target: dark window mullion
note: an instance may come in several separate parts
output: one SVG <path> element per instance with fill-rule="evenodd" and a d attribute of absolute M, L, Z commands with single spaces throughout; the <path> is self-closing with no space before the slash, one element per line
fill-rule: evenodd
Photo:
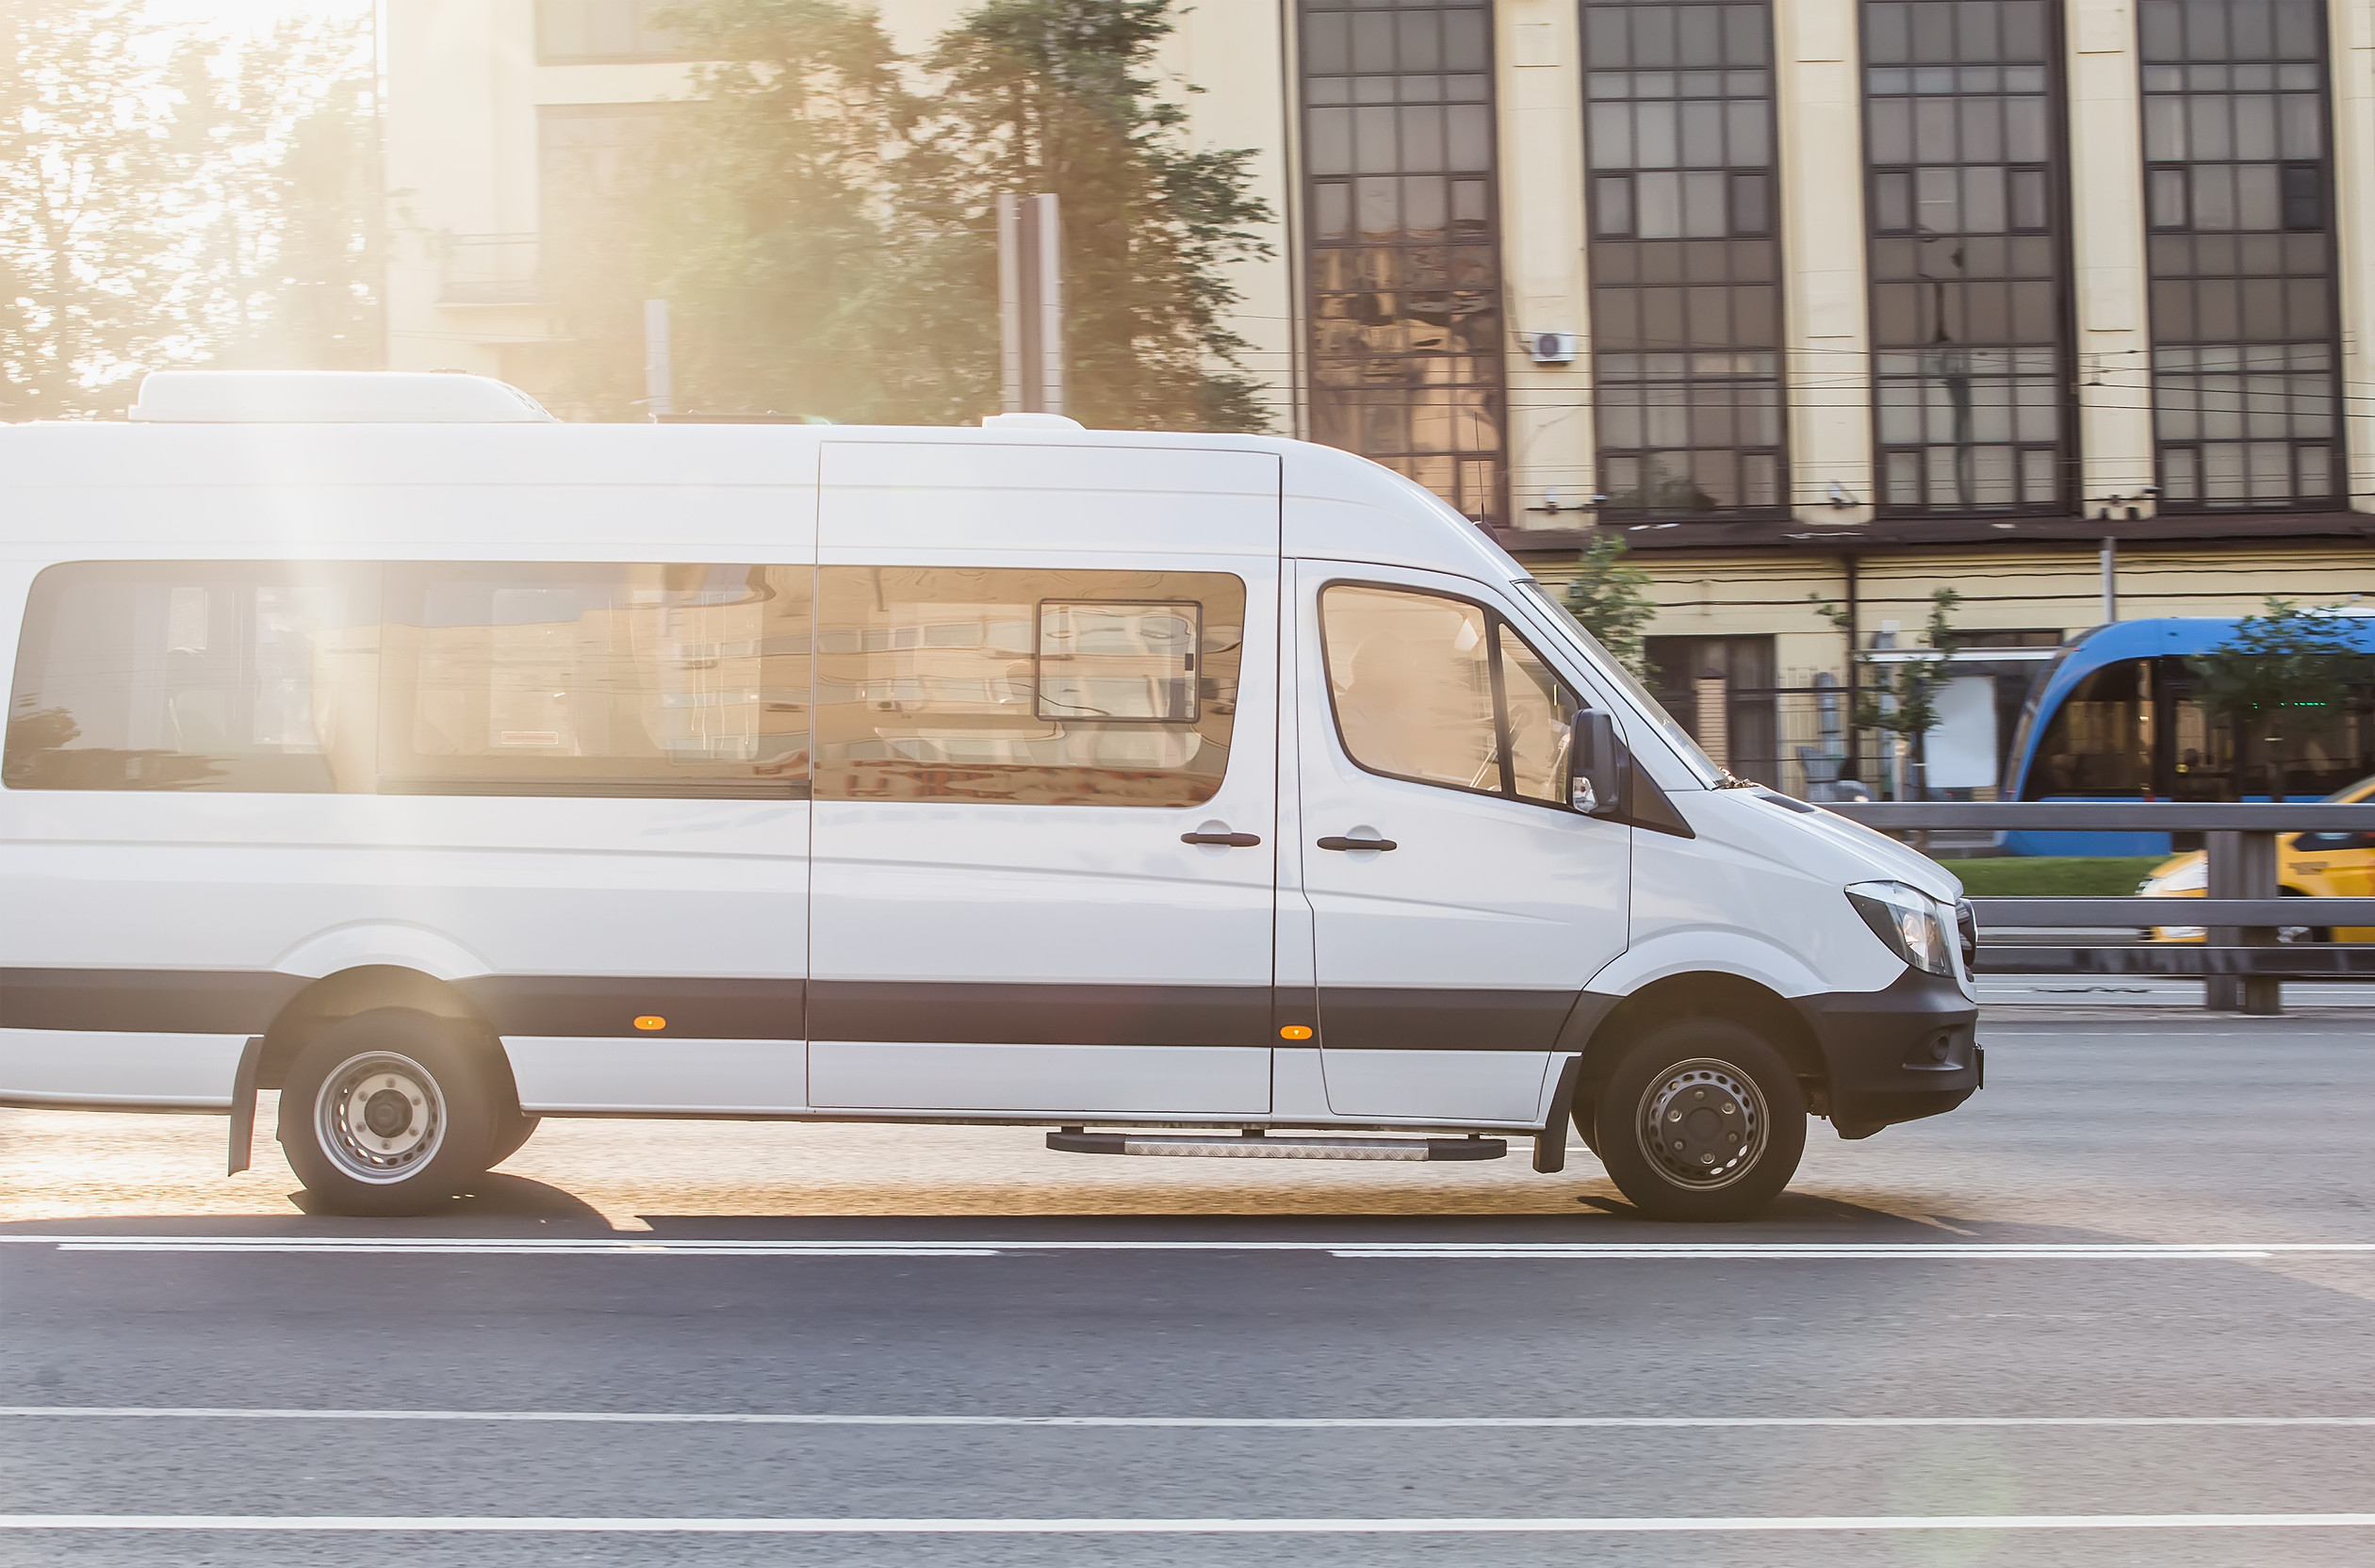
<path fill-rule="evenodd" d="M 1487 638 L 1488 671 L 1495 718 L 1497 753 L 1500 793 L 1506 798 L 1515 798 L 1516 794 L 1501 645 L 1502 623 L 1496 619 L 1489 619 Z"/>

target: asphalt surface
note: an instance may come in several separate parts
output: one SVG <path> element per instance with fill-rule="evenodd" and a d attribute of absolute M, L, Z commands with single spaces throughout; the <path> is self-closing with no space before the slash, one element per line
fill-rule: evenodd
<path fill-rule="evenodd" d="M 1031 1130 L 552 1123 L 476 1194 L 432 1219 L 369 1224 L 305 1217 L 266 1137 L 254 1173 L 222 1180 L 221 1120 L 0 1114 L 0 1563 L 536 1564 L 1940 1563 L 2365 1564 L 2375 1545 L 2375 1011 L 2327 1004 L 2275 1021 L 2035 1001 L 1988 1011 L 1989 1089 L 1958 1114 L 1848 1145 L 1818 1124 L 1794 1191 L 1757 1223 L 1684 1229 L 1634 1218 L 1581 1147 L 1562 1177 L 1498 1166 L 1368 1166 L 1057 1156 Z"/>

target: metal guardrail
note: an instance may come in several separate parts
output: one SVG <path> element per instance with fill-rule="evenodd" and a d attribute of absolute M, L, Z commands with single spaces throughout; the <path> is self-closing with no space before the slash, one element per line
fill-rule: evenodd
<path fill-rule="evenodd" d="M 2093 830 L 2203 833 L 2208 858 L 2206 897 L 2176 899 L 2132 897 L 1975 898 L 1981 927 L 1981 973 L 2171 975 L 2205 977 L 2208 1006 L 2256 1014 L 2280 1013 L 2283 980 L 2375 979 L 2375 944 L 2283 941 L 2282 932 L 2375 926 L 2375 898 L 2283 896 L 2276 851 L 2280 834 L 2310 832 L 2375 833 L 2375 804 L 2056 802 L 1842 802 L 1825 808 L 1879 830 L 1901 834 L 1940 830 Z M 2204 942 L 2060 945 L 1987 942 L 1989 925 L 2056 929 L 2188 925 L 2208 927 Z"/>
<path fill-rule="evenodd" d="M 1885 832 L 1928 829 L 1993 829 L 2157 831 L 2237 831 L 2258 833 L 2311 831 L 2375 831 L 2375 804 L 2112 802 L 1828 802 L 1824 808 Z"/>
<path fill-rule="evenodd" d="M 2143 898 L 2133 896 L 1976 896 L 1972 900 L 1984 928 L 1990 926 L 2098 928 L 2102 927 L 2189 925 L 2358 927 L 2375 926 L 2375 897 L 2281 897 L 2274 899 Z"/>

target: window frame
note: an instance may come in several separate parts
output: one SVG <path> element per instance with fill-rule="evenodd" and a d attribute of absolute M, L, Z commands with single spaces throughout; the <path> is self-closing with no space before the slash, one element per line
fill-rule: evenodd
<path fill-rule="evenodd" d="M 1313 602 L 1319 629 L 1319 642 L 1331 728 L 1340 755 L 1354 767 L 1370 776 L 1475 797 L 1581 817 L 1569 802 L 1541 800 L 1516 792 L 1499 634 L 1505 629 L 1575 699 L 1576 711 L 1595 710 L 1588 687 L 1569 675 L 1558 662 L 1541 652 L 1505 611 L 1482 597 L 1430 587 L 1369 579 L 1330 578 L 1319 583 Z M 1500 782 L 1499 789 L 1483 789 L 1389 772 L 1368 764 L 1353 751 L 1343 730 L 1334 675 L 1333 650 L 1328 631 L 1326 597 L 1330 591 L 1342 587 L 1400 594 L 1466 605 L 1482 613 L 1486 628 L 1487 669 L 1493 705 L 1494 742 Z"/>
<path fill-rule="evenodd" d="M 1201 658 L 1205 607 L 1202 600 L 1134 598 L 1128 599 L 1042 598 L 1034 603 L 1032 663 L 1032 703 L 1034 719 L 1051 723 L 1091 722 L 1101 724 L 1196 725 L 1203 717 Z M 1188 710 L 1184 716 L 1138 715 L 1083 715 L 1048 712 L 1045 704 L 1045 615 L 1050 605 L 1096 609 L 1128 607 L 1186 608 L 1192 612 L 1193 632 L 1187 663 Z"/>
<path fill-rule="evenodd" d="M 2042 60 L 2009 61 L 2000 46 L 1993 60 L 1965 58 L 1958 36 L 1950 61 L 1918 61 L 1908 8 L 1906 59 L 1875 65 L 1873 0 L 1856 0 L 1858 118 L 1865 213 L 1862 239 L 1867 273 L 1865 368 L 1872 396 L 1870 494 L 1876 517 L 1908 520 L 2066 515 L 2079 499 L 2082 461 L 2078 396 L 2073 189 L 2067 49 L 2070 23 L 2066 0 L 2045 0 Z M 2008 299 L 2014 286 L 2043 281 L 2052 296 L 2053 339 L 2047 344 L 2011 339 L 1963 342 L 1965 353 L 2015 355 L 2042 347 L 2051 351 L 2056 426 L 2049 496 L 2027 499 L 2024 462 L 2041 444 L 2022 438 L 2018 428 L 2021 388 L 2040 379 L 2016 368 L 1972 380 L 1977 389 L 2002 389 L 2014 425 L 2007 440 L 1957 444 L 1927 439 L 1930 400 L 1941 379 L 1926 367 L 1911 374 L 1882 370 L 1883 356 L 1925 355 L 1939 345 L 1883 340 L 1883 290 L 1913 286 L 1919 298 L 1931 292 L 1923 279 L 1879 273 L 1881 245 L 1920 245 L 1924 234 L 1919 175 L 1925 169 L 2002 171 L 2005 225 L 2000 231 L 1958 231 L 1955 242 L 2001 237 L 2008 253 L 2017 239 L 2046 241 L 2052 274 L 2043 280 L 2011 271 L 1955 281 L 1957 307 L 1968 313 L 1974 291 L 1997 288 Z M 1874 71 L 1962 70 L 1967 66 L 2000 72 L 2033 68 L 2041 71 L 2046 139 L 2043 161 L 2013 158 L 2006 122 L 1998 120 L 1998 159 L 1966 161 L 1959 106 L 1973 101 L 2005 104 L 2024 93 L 2003 83 L 1987 91 L 1924 93 L 1908 84 L 1904 91 L 1875 92 Z M 1957 106 L 1954 158 L 1925 164 L 1917 139 L 1905 148 L 1906 161 L 1881 163 L 1874 104 L 1881 101 Z M 2008 453 L 2012 500 L 1930 500 L 1934 453 L 1975 454 L 1988 448 Z M 1887 440 L 1884 422 L 1892 404 L 1882 393 L 1910 387 L 1925 430 L 1919 441 Z M 2015 184 L 2026 175 L 2042 181 L 2042 227 L 2022 224 Z M 1912 460 L 1918 498 L 1903 498 L 1892 482 L 1892 457 Z M 1903 225 L 1887 225 L 1886 185 L 1901 181 Z M 2152 214 L 2148 176 L 2144 216 Z"/>
<path fill-rule="evenodd" d="M 1727 76 L 1743 67 L 1608 65 L 1592 59 L 1592 14 L 1753 8 L 1759 15 L 1764 44 L 1761 97 L 1733 97 L 1728 86 L 1712 95 L 1679 91 L 1659 101 L 1719 106 L 1729 143 L 1733 105 L 1762 104 L 1763 165 L 1706 164 L 1679 157 L 1672 166 L 1597 168 L 1583 145 L 1584 246 L 1592 272 L 1591 309 L 1597 314 L 1612 311 L 1621 296 L 1632 316 L 1644 315 L 1652 293 L 1672 293 L 1671 308 L 1687 324 L 1694 310 L 1690 298 L 1723 294 L 1724 339 L 1699 339 L 1684 325 L 1685 344 L 1672 348 L 1608 348 L 1596 337 L 1588 368 L 1597 421 L 1592 435 L 1601 520 L 1711 523 L 1788 518 L 1794 510 L 1793 390 L 1786 331 L 1793 284 L 1787 262 L 1778 94 L 1782 42 L 1774 0 L 1579 0 L 1577 38 L 1587 126 L 1596 105 L 1643 101 L 1593 95 L 1596 76 L 1647 74 Z M 1643 237 L 1641 179 L 1644 173 L 1721 179 L 1724 235 Z M 1650 490 L 1657 463 L 1679 464 L 1683 484 L 1696 490 L 1699 460 L 1718 454 L 1728 463 L 1736 501 L 1699 508 L 1656 499 Z M 1672 246 L 1675 258 L 1712 255 L 1702 246 L 1723 246 L 1723 276 L 1651 277 L 1644 270 Z M 1742 321 L 1751 291 L 1771 289 L 1774 336 L 1770 346 L 1743 342 Z M 1763 180 L 1763 223 L 1751 232 L 1743 223 L 1742 184 L 1747 178 Z M 1678 413 L 1685 431 L 1681 445 L 1651 440 L 1653 409 Z M 1772 444 L 1744 440 L 1743 427 L 1761 417 L 1761 394 L 1771 393 Z M 1621 189 L 1630 209 L 1622 234 L 1604 229 L 1609 200 Z M 1769 281 L 1744 274 L 1744 246 L 1763 246 Z M 1613 412 L 1634 423 L 1638 439 L 1621 446 L 1609 440 Z M 1729 427 L 1729 440 L 1720 445 L 1701 439 L 1704 420 Z M 1770 463 L 1771 500 L 1744 499 Z M 1771 360 L 1771 370 L 1738 368 L 1752 357 Z M 1728 50 L 1728 21 L 1719 15 L 1714 28 Z M 1619 491 L 1619 473 L 1634 475 L 1630 492 Z M 1709 362 L 1728 359 L 1733 369 L 1712 369 Z"/>
<path fill-rule="evenodd" d="M 1428 487 L 1471 521 L 1487 528 L 1514 526 L 1509 346 L 1514 330 L 1505 250 L 1502 53 L 1490 1 L 1423 0 L 1400 7 L 1373 0 L 1297 1 L 1287 8 L 1295 129 L 1299 139 L 1290 256 L 1301 272 L 1294 285 L 1304 317 L 1298 330 L 1298 413 L 1303 435 L 1319 441 L 1323 417 L 1354 433 L 1352 449 L 1425 485 L 1411 470 L 1425 459 L 1449 460 L 1452 495 Z M 1324 139 L 1314 131 L 1316 110 L 1398 109 L 1399 102 L 1365 105 L 1352 88 L 1336 103 L 1319 102 L 1313 84 L 1430 77 L 1482 76 L 1482 98 L 1456 104 L 1484 109 L 1488 167 L 1482 171 L 1404 170 L 1398 131 L 1393 170 L 1363 170 L 1357 137 L 1350 146 L 1351 171 L 1315 172 L 1313 152 Z M 1405 258 L 1434 250 L 1449 258 L 1442 292 L 1450 301 L 1466 292 L 1487 297 L 1496 326 L 1487 351 L 1471 356 L 1450 351 L 1340 352 L 1326 347 L 1327 301 L 1391 295 L 1403 301 L 1432 290 L 1409 286 Z M 1452 11 L 1483 17 L 1482 72 L 1381 70 L 1319 71 L 1304 44 L 1315 16 L 1445 14 Z M 1397 392 L 1405 433 L 1413 414 L 1433 408 L 1454 428 L 1467 422 L 1464 404 L 1428 401 L 1431 394 L 1476 394 L 1494 423 L 1492 446 L 1462 449 L 1455 434 L 1442 450 L 1423 449 L 1417 440 L 1392 450 L 1359 439 L 1371 393 Z M 1364 180 L 1439 179 L 1445 187 L 1444 227 L 1438 238 L 1422 240 L 1405 226 L 1372 241 L 1360 229 L 1360 187 Z M 1395 275 L 1389 288 L 1323 290 L 1320 259 L 1329 253 L 1389 256 Z M 1456 185 L 1474 183 L 1483 195 L 1481 232 L 1461 232 Z M 1489 253 L 1492 277 L 1485 288 L 1463 288 L 1458 274 L 1463 251 Z M 1346 238 L 1323 240 L 1322 205 L 1327 190 L 1342 193 Z M 1419 379 L 1427 364 L 1472 360 L 1473 377 L 1441 383 Z M 1382 367 L 1406 378 L 1389 383 L 1331 384 L 1328 371 L 1368 377 Z M 1470 488 L 1471 466 L 1487 470 L 1482 483 Z"/>
<path fill-rule="evenodd" d="M 2152 424 L 2153 478 L 2158 491 L 2156 509 L 2165 515 L 2215 516 L 2332 512 L 2350 506 L 2350 398 L 2344 378 L 2343 269 L 2348 261 L 2339 207 L 2340 87 L 2333 27 L 2334 0 L 2316 0 L 2315 61 L 2284 55 L 2272 15 L 2268 56 L 2243 56 L 2234 46 L 2233 9 L 2221 7 L 2226 51 L 2215 58 L 2171 59 L 2156 54 L 2154 17 L 2139 3 L 2129 26 L 2136 52 L 2138 120 L 2145 191 L 2146 410 Z M 2153 156 L 2153 105 L 2234 98 L 2264 90 L 2281 97 L 2292 89 L 2236 87 L 2231 74 L 2238 66 L 2315 66 L 2319 156 L 2262 158 Z M 2205 369 L 2185 359 L 2224 347 L 2322 350 L 2329 431 L 2322 436 L 2299 433 L 2297 400 L 2307 395 L 2289 385 L 2285 393 L 2286 431 L 2283 436 L 2210 435 L 2200 427 L 2211 408 L 2200 382 L 2206 376 L 2234 375 L 2239 394 L 2252 370 Z M 2279 243 L 2312 236 L 2322 242 L 2323 267 L 2316 279 L 2286 266 L 2276 280 L 2319 285 L 2326 328 L 2322 337 L 2284 335 L 2271 339 L 2238 331 L 2239 343 L 2207 337 L 2200 332 L 2202 286 L 2239 286 L 2268 276 L 2246 270 L 2238 255 L 2243 239 L 2269 236 Z M 2273 229 L 2205 228 L 2197 222 L 2196 172 L 2209 167 L 2234 172 L 2251 166 L 2276 170 L 2277 221 Z M 2252 449 L 2277 443 L 2285 448 L 2288 484 L 2280 499 L 2252 495 Z M 2320 224 L 2295 228 L 2286 186 L 2313 168 Z M 2155 174 L 2176 174 L 2185 212 L 2181 224 L 2154 222 L 2152 190 Z M 2211 453 L 2224 448 L 2238 453 L 2244 494 L 2212 498 Z M 2198 65 L 2230 73 L 2225 86 L 2155 87 L 2151 73 Z M 2186 290 L 2183 315 L 2194 322 L 2187 336 L 2160 336 L 2166 317 L 2154 304 L 2164 287 Z M 2228 270 L 2206 266 L 2201 259 L 2203 239 L 2230 241 L 2238 247 L 2237 266 Z M 2322 449 L 2328 485 L 2321 493 L 2301 488 L 2307 452 Z M 2164 271 L 2159 242 L 2186 245 L 2187 266 Z M 2270 373 L 2282 378 L 2319 374 L 2276 367 Z M 2191 433 L 2176 433 L 2166 427 L 2188 421 Z M 2190 45 L 2182 19 L 2177 39 L 2181 48 Z"/>

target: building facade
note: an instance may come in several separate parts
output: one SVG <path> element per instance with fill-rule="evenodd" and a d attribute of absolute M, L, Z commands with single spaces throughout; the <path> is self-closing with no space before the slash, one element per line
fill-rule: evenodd
<path fill-rule="evenodd" d="M 1361 451 L 1417 478 L 1554 580 L 1593 539 L 1614 532 L 1655 579 L 1651 657 L 1672 704 L 1744 769 L 1797 789 L 1812 754 L 1833 757 L 1843 696 L 1870 677 L 1858 654 L 1915 642 L 1938 587 L 1957 592 L 1957 627 L 2005 656 L 1973 671 L 2012 694 L 2039 650 L 2116 615 L 2243 613 L 2269 594 L 2330 603 L 2375 585 L 2375 0 L 1197 0 L 1164 59 L 1200 145 L 1252 148 L 1274 255 L 1238 267 L 1239 318 L 1281 431 Z M 406 241 L 389 283 L 392 365 L 488 370 L 534 387 L 560 343 L 536 285 L 557 182 L 596 180 L 640 114 L 686 90 L 686 65 L 649 22 L 659 0 L 389 0 L 388 183 Z M 918 51 L 964 8 L 956 0 L 882 0 L 894 40 Z"/>

